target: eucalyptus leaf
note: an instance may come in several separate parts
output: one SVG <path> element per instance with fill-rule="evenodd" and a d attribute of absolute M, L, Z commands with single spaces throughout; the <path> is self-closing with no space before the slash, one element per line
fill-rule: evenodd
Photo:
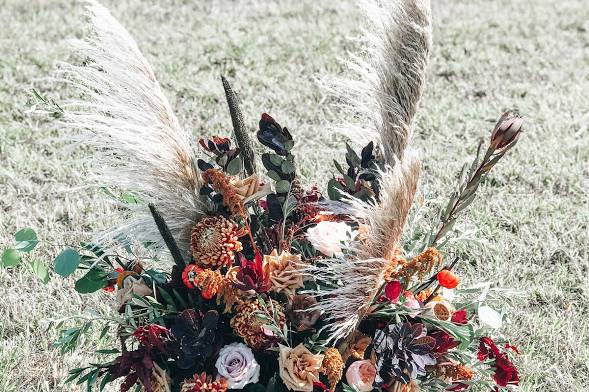
<path fill-rule="evenodd" d="M 34 275 L 39 279 L 42 283 L 47 284 L 49 280 L 49 272 L 47 266 L 41 262 L 37 260 L 35 260 L 31 262 L 29 266 Z"/>
<path fill-rule="evenodd" d="M 276 192 L 279 193 L 288 193 L 290 190 L 291 185 L 289 181 L 283 180 L 279 180 L 281 181 L 276 182 Z"/>
<path fill-rule="evenodd" d="M 241 157 L 238 156 L 232 160 L 228 163 L 225 171 L 229 174 L 234 176 L 238 175 L 242 172 L 243 168 L 243 163 Z"/>
<path fill-rule="evenodd" d="M 25 228 L 18 231 L 15 235 L 15 239 L 17 243 L 15 248 L 23 252 L 28 252 L 34 249 L 37 244 L 38 244 L 38 240 L 37 235 L 33 229 L 29 228 Z"/>
<path fill-rule="evenodd" d="M 63 251 L 56 257 L 55 262 L 55 266 L 54 268 L 56 273 L 64 277 L 71 275 L 78 267 L 81 261 L 81 257 L 79 253 L 74 249 L 69 248 Z"/>
<path fill-rule="evenodd" d="M 12 267 L 17 265 L 20 263 L 21 257 L 20 253 L 17 250 L 13 249 L 7 249 L 2 253 L 1 262 L 2 266 L 5 267 Z"/>
<path fill-rule="evenodd" d="M 99 290 L 106 286 L 108 282 L 107 278 L 108 274 L 103 270 L 99 268 L 93 268 L 86 273 L 83 277 L 76 281 L 75 285 L 75 289 L 78 293 L 85 294 L 94 292 Z"/>

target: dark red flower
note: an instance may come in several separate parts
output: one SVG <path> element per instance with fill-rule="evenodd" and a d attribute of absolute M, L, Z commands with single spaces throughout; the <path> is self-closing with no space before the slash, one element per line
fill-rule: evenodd
<path fill-rule="evenodd" d="M 452 323 L 459 325 L 466 325 L 468 322 L 468 318 L 467 313 L 465 309 L 464 309 L 456 311 L 452 314 L 452 318 L 451 319 Z"/>
<path fill-rule="evenodd" d="M 313 383 L 313 387 L 321 389 L 323 391 L 328 391 L 328 390 L 327 386 L 323 383 L 319 381 L 314 381 Z"/>
<path fill-rule="evenodd" d="M 435 339 L 436 343 L 433 350 L 432 350 L 436 357 L 440 357 L 446 354 L 450 350 L 458 346 L 460 342 L 451 337 L 447 332 L 439 330 L 441 331 L 434 331 L 428 335 Z"/>
<path fill-rule="evenodd" d="M 510 384 L 515 385 L 519 385 L 519 375 L 516 367 L 509 359 L 506 353 L 502 353 L 490 337 L 482 337 L 480 341 L 479 351 L 477 356 L 480 361 L 490 359 L 494 360 L 495 371 L 493 378 L 497 385 L 504 387 Z M 518 350 L 515 347 L 508 344 L 505 348 Z"/>
<path fill-rule="evenodd" d="M 236 281 L 234 287 L 245 292 L 250 292 L 263 293 L 268 291 L 270 287 L 269 277 L 265 274 L 263 266 L 263 258 L 260 252 L 256 251 L 255 256 L 253 261 L 248 260 L 247 258 L 240 253 L 239 257 L 241 265 L 239 270 L 236 275 Z"/>
<path fill-rule="evenodd" d="M 385 295 L 387 299 L 393 303 L 397 302 L 400 296 L 402 289 L 401 283 L 397 280 L 393 280 L 395 281 L 388 282 L 385 287 Z"/>
<path fill-rule="evenodd" d="M 519 385 L 519 375 L 517 370 L 515 366 L 508 358 L 506 354 L 503 353 L 495 358 L 495 372 L 493 376 L 494 381 L 500 386 L 504 387 L 510 384 L 515 385 Z"/>
<path fill-rule="evenodd" d="M 499 350 L 496 345 L 491 338 L 487 337 L 480 338 L 479 350 L 477 356 L 478 360 L 481 361 L 491 358 L 491 359 L 499 355 Z"/>
<path fill-rule="evenodd" d="M 515 346 L 512 345 L 508 343 L 505 344 L 505 349 L 510 349 L 515 352 L 515 353 L 520 354 L 520 353 L 519 349 Z"/>
<path fill-rule="evenodd" d="M 165 343 L 171 340 L 171 335 L 170 330 L 162 326 L 155 324 L 149 324 L 138 328 L 133 332 L 132 336 L 143 346 L 150 352 L 156 347 L 161 353 L 166 353 Z"/>

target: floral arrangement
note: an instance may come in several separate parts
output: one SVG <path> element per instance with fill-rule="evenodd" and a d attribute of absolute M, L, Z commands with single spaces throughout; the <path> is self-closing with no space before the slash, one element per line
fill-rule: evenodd
<path fill-rule="evenodd" d="M 233 124 L 233 135 L 198 139 L 199 153 L 192 149 L 189 135 L 182 132 L 150 68 L 123 27 L 99 4 L 89 6 L 96 35 L 79 47 L 92 60 L 81 66 L 64 64 L 61 76 L 84 90 L 83 100 L 59 106 L 37 95 L 71 129 L 97 150 L 97 167 L 103 168 L 99 182 L 113 188 L 133 191 L 120 194 L 128 220 L 106 235 L 114 241 L 66 249 L 55 259 L 54 272 L 67 277 L 82 269 L 83 274 L 74 284 L 78 293 L 113 292 L 116 312 L 63 330 L 58 345 L 66 353 L 101 322 L 101 341 L 109 344 L 96 352 L 106 360 L 71 370 L 69 380 L 102 390 L 108 383 L 121 382 L 120 390 L 203 392 L 236 390 L 257 391 L 461 391 L 478 386 L 498 390 L 518 385 L 519 374 L 511 359 L 519 350 L 496 333 L 506 316 L 492 308 L 502 292 L 484 284 L 465 288 L 455 268 L 460 258 L 444 251 L 458 216 L 473 202 L 476 190 L 497 162 L 518 142 L 523 120 L 506 112 L 496 124 L 484 150 L 483 141 L 472 164 L 464 166 L 456 190 L 428 227 L 413 227 L 410 236 L 403 234 L 420 176 L 418 155 L 409 148 L 411 123 L 422 88 L 431 30 L 428 2 L 406 0 L 383 10 L 372 53 L 363 64 L 378 78 L 366 78 L 364 93 L 380 102 L 372 116 L 373 129 L 361 134 L 372 139 L 357 149 L 346 145 L 345 163 L 334 162 L 337 172 L 324 188 L 301 185 L 292 133 L 267 114 L 262 114 L 255 136 L 260 145 L 254 146 L 230 83 L 222 78 Z M 17 245 L 2 256 L 13 265 L 38 243 L 37 235 L 30 228 L 17 233 Z M 169 254 L 172 264 L 161 260 Z"/>

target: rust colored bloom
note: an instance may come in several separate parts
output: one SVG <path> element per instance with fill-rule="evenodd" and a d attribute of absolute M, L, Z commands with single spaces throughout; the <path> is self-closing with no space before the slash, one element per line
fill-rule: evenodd
<path fill-rule="evenodd" d="M 235 312 L 235 316 L 230 320 L 230 326 L 238 336 L 242 337 L 247 345 L 255 350 L 266 349 L 276 343 L 279 339 L 273 333 L 264 328 L 264 323 L 258 316 L 261 312 L 272 319 L 279 319 L 280 328 L 284 327 L 285 317 L 281 305 L 276 301 L 269 299 L 272 303 L 275 314 L 268 315 L 264 309 L 260 305 L 256 298 L 250 300 L 244 301 L 237 305 Z"/>
<path fill-rule="evenodd" d="M 451 271 L 446 269 L 440 271 L 437 275 L 437 279 L 441 287 L 443 287 L 449 289 L 453 289 L 457 287 L 460 282 L 460 280 L 458 276 Z"/>
<path fill-rule="evenodd" d="M 238 195 L 235 187 L 231 183 L 231 178 L 221 171 L 216 169 L 208 169 L 202 175 L 205 183 L 210 183 L 214 191 L 223 196 L 223 203 L 229 210 L 232 214 L 245 216 L 245 210 L 242 197 Z"/>
<path fill-rule="evenodd" d="M 522 131 L 523 123 L 523 119 L 516 114 L 508 112 L 504 113 L 495 126 L 491 136 L 491 148 L 496 149 L 503 149 L 516 142 Z"/>
<path fill-rule="evenodd" d="M 244 231 L 239 229 L 236 223 L 221 216 L 213 216 L 204 218 L 196 224 L 191 233 L 191 248 L 193 256 L 196 262 L 213 268 L 228 267 L 232 265 L 234 258 L 234 253 L 242 250 L 242 245 L 238 238 L 245 234 Z"/>
<path fill-rule="evenodd" d="M 343 375 L 344 362 L 340 353 L 336 348 L 329 348 L 323 352 L 324 357 L 322 364 L 321 372 L 328 377 L 329 384 L 330 388 L 329 389 L 330 392 L 334 392 L 337 385 L 341 379 Z"/>
<path fill-rule="evenodd" d="M 200 288 L 202 297 L 208 300 L 214 297 L 219 291 L 223 282 L 223 277 L 218 270 L 205 269 L 193 264 L 189 264 L 182 273 L 182 280 L 189 289 Z"/>
<path fill-rule="evenodd" d="M 406 282 L 417 276 L 419 280 L 423 280 L 426 274 L 430 273 L 434 266 L 441 264 L 442 257 L 438 250 L 432 247 L 429 247 L 420 254 L 408 261 L 401 257 L 397 250 L 392 257 L 391 263 L 386 268 L 384 274 L 385 281 L 389 282 L 401 278 Z"/>
<path fill-rule="evenodd" d="M 210 376 L 203 372 L 202 374 L 195 374 L 192 379 L 185 380 L 182 384 L 180 391 L 183 392 L 227 392 L 228 386 L 226 380 L 222 378 L 214 379 Z"/>
<path fill-rule="evenodd" d="M 448 364 L 444 364 L 436 366 L 436 374 L 440 377 L 444 378 L 451 382 L 471 380 L 474 376 L 473 370 L 462 364 L 450 363 Z"/>

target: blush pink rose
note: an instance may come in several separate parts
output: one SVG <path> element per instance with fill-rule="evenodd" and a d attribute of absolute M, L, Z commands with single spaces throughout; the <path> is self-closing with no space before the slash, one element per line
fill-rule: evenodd
<path fill-rule="evenodd" d="M 369 392 L 373 390 L 373 385 L 377 372 L 375 367 L 370 360 L 359 360 L 361 361 L 356 361 L 351 364 L 346 373 L 346 379 L 348 384 L 360 392 Z"/>

